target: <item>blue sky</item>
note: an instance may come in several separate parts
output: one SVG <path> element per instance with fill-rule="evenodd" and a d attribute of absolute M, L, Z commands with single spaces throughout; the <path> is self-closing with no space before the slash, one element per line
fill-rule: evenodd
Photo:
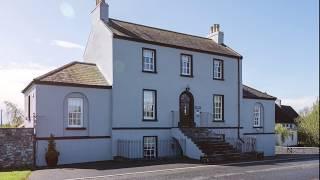
<path fill-rule="evenodd" d="M 215 23 L 219 23 L 222 30 L 225 34 L 225 43 L 243 55 L 243 82 L 258 89 L 282 99 L 284 103 L 290 104 L 298 110 L 311 104 L 319 94 L 319 2 L 315 0 L 304 1 L 298 0 L 225 0 L 221 1 L 213 0 L 163 0 L 159 1 L 143 0 L 106 0 L 110 6 L 110 17 L 118 19 L 200 36 L 207 36 L 210 26 Z M 14 102 L 23 108 L 23 98 L 21 91 L 33 78 L 59 66 L 74 60 L 81 60 L 91 26 L 90 13 L 95 8 L 95 0 L 30 0 L 26 1 L 16 0 L 1 1 L 0 10 L 0 101 L 9 100 Z"/>

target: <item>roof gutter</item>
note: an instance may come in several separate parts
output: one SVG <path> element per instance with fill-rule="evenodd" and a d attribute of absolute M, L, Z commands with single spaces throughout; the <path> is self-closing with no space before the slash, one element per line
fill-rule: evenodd
<path fill-rule="evenodd" d="M 22 93 L 24 93 L 34 84 L 46 85 L 61 86 L 79 87 L 88 88 L 105 89 L 112 89 L 112 86 L 102 85 L 97 85 L 81 84 L 74 83 L 60 82 L 45 81 L 41 80 L 35 79 L 27 85 L 27 87 L 22 90 Z"/>
<path fill-rule="evenodd" d="M 113 37 L 117 39 L 120 39 L 125 40 L 138 42 L 151 44 L 160 46 L 173 48 L 185 50 L 190 51 L 204 53 L 219 56 L 227 57 L 231 58 L 242 59 L 242 56 L 240 55 L 233 55 L 216 52 L 203 50 L 199 49 L 192 48 L 176 45 L 168 44 L 160 42 L 152 41 L 141 39 L 131 37 L 123 36 L 115 34 L 113 34 Z"/>

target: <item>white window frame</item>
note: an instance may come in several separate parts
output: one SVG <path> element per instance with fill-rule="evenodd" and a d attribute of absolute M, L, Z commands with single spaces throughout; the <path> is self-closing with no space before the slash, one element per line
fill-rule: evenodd
<path fill-rule="evenodd" d="M 224 115 L 223 116 L 224 108 L 224 96 L 222 95 L 214 95 L 213 98 L 213 103 L 214 107 L 213 112 L 213 120 L 216 121 L 224 121 L 223 117 Z"/>
<path fill-rule="evenodd" d="M 155 72 L 156 65 L 155 62 L 156 64 L 155 57 L 155 50 L 146 48 L 143 48 L 142 52 L 144 53 L 142 53 L 143 59 L 143 71 L 151 72 Z"/>
<path fill-rule="evenodd" d="M 213 78 L 216 79 L 222 80 L 223 78 L 223 62 L 222 60 L 214 59 L 213 64 Z"/>
<path fill-rule="evenodd" d="M 156 101 L 157 95 L 156 90 L 143 89 L 143 119 L 146 120 L 156 120 L 156 115 L 157 111 L 156 106 Z M 146 93 L 151 93 L 152 95 L 152 102 L 146 102 Z"/>
<path fill-rule="evenodd" d="M 261 104 L 257 103 L 254 105 L 253 114 L 253 127 L 262 127 L 261 122 L 262 122 L 263 114 L 263 108 Z"/>
<path fill-rule="evenodd" d="M 68 98 L 67 102 L 68 114 L 67 113 L 68 119 L 68 127 L 72 128 L 76 128 L 83 127 L 83 98 Z M 72 101 L 78 101 L 80 108 L 80 112 L 76 112 L 71 110 L 72 106 Z M 77 115 L 78 113 L 78 117 Z M 71 118 L 70 116 L 71 114 Z"/>
<path fill-rule="evenodd" d="M 192 56 L 190 55 L 185 54 L 181 54 L 181 75 L 186 76 L 192 76 Z"/>
<path fill-rule="evenodd" d="M 157 136 L 144 136 L 143 139 L 143 157 L 147 159 L 153 159 L 157 158 Z"/>

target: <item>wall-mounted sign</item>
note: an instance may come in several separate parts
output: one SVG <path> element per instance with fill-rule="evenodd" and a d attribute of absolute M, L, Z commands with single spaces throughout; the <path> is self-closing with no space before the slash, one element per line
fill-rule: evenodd
<path fill-rule="evenodd" d="M 200 118 L 201 112 L 201 106 L 195 106 L 195 113 L 197 118 Z"/>

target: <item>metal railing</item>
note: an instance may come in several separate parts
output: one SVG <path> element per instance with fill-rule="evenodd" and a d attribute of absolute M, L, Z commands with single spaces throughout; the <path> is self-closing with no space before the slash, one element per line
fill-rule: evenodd
<path fill-rule="evenodd" d="M 178 158 L 182 156 L 186 149 L 186 140 L 184 139 L 178 139 L 180 140 L 172 139 L 168 139 L 166 140 L 158 140 L 156 148 L 157 156 L 159 158 Z M 143 148 L 143 140 L 117 140 L 117 156 L 124 158 L 131 159 L 142 159 L 144 158 L 143 153 L 144 149 Z"/>
<path fill-rule="evenodd" d="M 233 147 L 237 149 L 237 151 L 244 153 L 245 152 L 255 152 L 256 150 L 256 138 L 252 137 L 247 137 L 245 136 L 240 138 L 244 141 L 243 142 L 237 138 L 231 137 L 224 138 L 226 139 L 224 140 L 233 146 Z"/>

